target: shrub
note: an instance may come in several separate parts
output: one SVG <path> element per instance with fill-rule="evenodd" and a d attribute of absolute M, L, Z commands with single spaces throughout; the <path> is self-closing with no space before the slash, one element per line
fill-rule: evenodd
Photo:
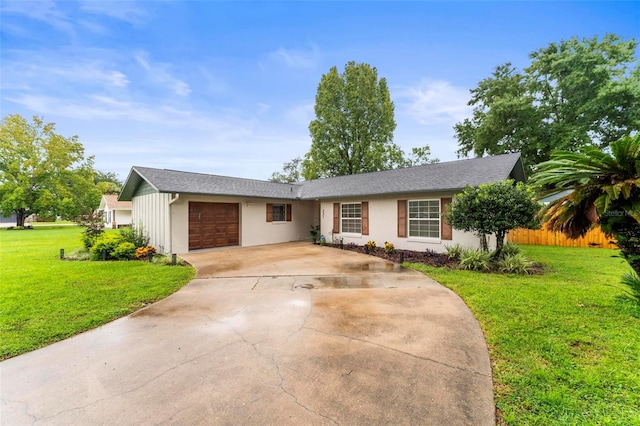
<path fill-rule="evenodd" d="M 143 226 L 137 227 L 132 226 L 128 228 L 123 228 L 119 230 L 120 234 L 124 241 L 132 243 L 136 248 L 148 246 L 150 239 L 144 231 Z"/>
<path fill-rule="evenodd" d="M 149 256 L 153 256 L 156 252 L 156 251 L 155 247 L 148 245 L 144 247 L 140 247 L 136 248 L 135 253 L 135 259 L 148 259 Z"/>
<path fill-rule="evenodd" d="M 113 259 L 115 258 L 113 254 L 116 249 L 121 243 L 125 242 L 120 234 L 108 233 L 109 234 L 104 234 L 97 238 L 94 243 L 90 250 L 92 260 L 102 260 L 102 252 L 106 250 L 107 259 Z M 135 253 L 135 247 L 134 250 Z"/>
<path fill-rule="evenodd" d="M 126 241 L 122 242 L 112 251 L 111 256 L 116 259 L 121 260 L 129 260 L 133 259 L 136 253 L 136 248 L 133 243 Z"/>
<path fill-rule="evenodd" d="M 446 251 L 449 258 L 455 260 L 460 260 L 464 248 L 458 243 L 452 246 L 445 246 Z"/>
<path fill-rule="evenodd" d="M 85 228 L 82 235 L 82 240 L 86 249 L 90 249 L 94 244 L 98 237 L 100 237 L 104 232 L 103 211 L 97 211 L 86 215 L 82 215 L 75 219 L 78 225 Z"/>
<path fill-rule="evenodd" d="M 629 287 L 630 291 L 627 291 L 627 293 L 634 298 L 640 306 L 640 279 L 635 272 L 629 272 L 624 274 L 622 278 L 621 283 Z"/>
<path fill-rule="evenodd" d="M 370 252 L 375 250 L 376 249 L 376 245 L 375 241 L 371 240 L 366 243 L 366 246 Z"/>
<path fill-rule="evenodd" d="M 387 242 L 385 242 L 384 245 L 384 250 L 386 254 L 390 254 L 394 252 L 394 247 L 393 243 Z"/>
<path fill-rule="evenodd" d="M 484 251 L 480 249 L 466 249 L 461 252 L 459 268 L 466 270 L 481 271 L 485 272 L 491 270 L 491 253 Z"/>
<path fill-rule="evenodd" d="M 528 259 L 520 253 L 505 255 L 501 259 L 497 261 L 496 266 L 499 271 L 503 273 L 513 273 L 523 275 L 529 274 L 529 269 L 533 266 L 533 262 Z"/>
<path fill-rule="evenodd" d="M 517 245 L 513 243 L 508 242 L 504 244 L 504 245 L 501 252 L 501 257 L 504 258 L 510 256 L 516 255 L 520 253 L 520 247 Z"/>

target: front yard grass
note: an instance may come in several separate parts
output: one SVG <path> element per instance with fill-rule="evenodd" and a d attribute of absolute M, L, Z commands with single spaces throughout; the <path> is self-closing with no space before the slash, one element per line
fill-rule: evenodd
<path fill-rule="evenodd" d="M 31 230 L 12 231 L 0 230 L 0 360 L 30 351 L 100 325 L 132 312 L 148 304 L 163 298 L 179 289 L 194 277 L 194 268 L 177 266 L 171 267 L 139 261 L 106 262 L 64 261 L 59 259 L 59 248 L 64 248 L 67 253 L 82 247 L 81 228 L 74 226 L 38 226 Z"/>
<path fill-rule="evenodd" d="M 619 283 L 621 276 L 630 269 L 615 250 L 534 246 L 522 246 L 522 251 L 534 261 L 544 263 L 550 269 L 543 275 L 524 276 L 489 274 L 430 267 L 416 264 L 411 265 L 454 291 L 463 298 L 481 324 L 488 344 L 492 363 L 495 399 L 499 424 L 522 425 L 640 425 L 640 307 L 626 295 Z"/>

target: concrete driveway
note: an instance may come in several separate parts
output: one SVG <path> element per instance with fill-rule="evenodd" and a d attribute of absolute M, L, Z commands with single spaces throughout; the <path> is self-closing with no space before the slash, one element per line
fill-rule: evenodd
<path fill-rule="evenodd" d="M 0 425 L 45 424 L 251 424 L 308 425 L 334 424 L 357 425 L 489 425 L 494 424 L 491 372 L 487 348 L 479 326 L 467 307 L 454 293 L 422 275 L 374 257 L 303 243 L 295 243 L 195 253 L 183 256 L 197 267 L 198 277 L 175 294 L 132 315 L 48 347 L 0 363 Z"/>

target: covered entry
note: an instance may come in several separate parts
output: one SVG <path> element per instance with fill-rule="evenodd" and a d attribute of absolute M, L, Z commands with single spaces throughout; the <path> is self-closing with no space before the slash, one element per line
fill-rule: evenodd
<path fill-rule="evenodd" d="M 239 245 L 239 203 L 218 203 L 196 202 L 189 202 L 189 250 Z"/>

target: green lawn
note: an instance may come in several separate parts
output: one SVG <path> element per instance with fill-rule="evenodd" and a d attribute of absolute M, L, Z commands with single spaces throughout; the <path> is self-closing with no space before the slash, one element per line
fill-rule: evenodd
<path fill-rule="evenodd" d="M 621 277 L 629 268 L 614 250 L 533 246 L 522 246 L 524 253 L 532 259 L 547 265 L 550 270 L 543 275 L 523 276 L 486 274 L 411 265 L 461 295 L 483 327 L 489 347 L 493 371 L 494 389 L 500 424 L 523 425 L 640 425 L 640 307 L 626 296 L 618 283 Z"/>
<path fill-rule="evenodd" d="M 64 248 L 66 252 L 81 248 L 81 229 L 75 226 L 43 226 L 24 231 L 14 231 L 0 230 L 0 359 L 11 357 L 46 345 L 100 325 L 136 310 L 147 304 L 163 298 L 185 285 L 194 275 L 193 268 L 177 266 L 170 267 L 141 261 L 114 262 L 64 261 L 59 259 L 59 248 Z"/>

